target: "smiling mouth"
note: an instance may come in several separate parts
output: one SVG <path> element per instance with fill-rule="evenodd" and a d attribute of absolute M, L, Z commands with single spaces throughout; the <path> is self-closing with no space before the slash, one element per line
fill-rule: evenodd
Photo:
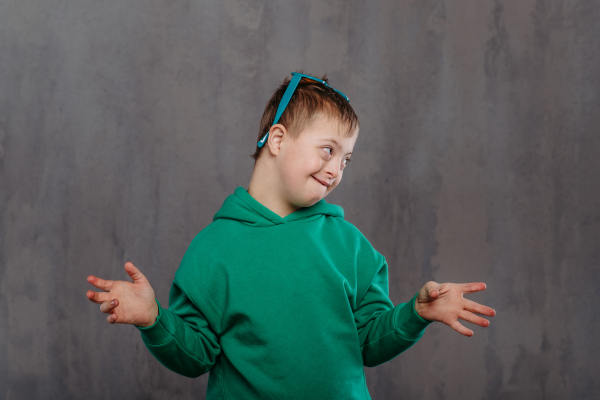
<path fill-rule="evenodd" d="M 330 186 L 325 183 L 321 181 L 313 176 L 312 177 L 322 185 L 326 187 L 328 187 Z"/>

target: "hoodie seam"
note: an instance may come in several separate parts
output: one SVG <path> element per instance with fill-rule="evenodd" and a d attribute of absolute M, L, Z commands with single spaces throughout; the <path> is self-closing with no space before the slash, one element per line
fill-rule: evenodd
<path fill-rule="evenodd" d="M 376 270 L 369 284 L 364 292 L 361 297 L 359 302 L 356 304 L 358 304 L 357 309 L 360 308 L 360 307 L 365 296 L 369 290 L 369 289 L 372 285 L 379 272 L 383 266 L 386 260 L 385 261 L 385 256 L 382 255 L 383 259 L 379 266 Z"/>
<path fill-rule="evenodd" d="M 204 314 L 203 307 L 199 307 L 194 297 L 190 296 L 188 291 L 178 278 L 177 273 L 179 271 L 176 271 L 174 278 L 178 285 L 185 294 L 186 296 L 198 310 Z M 207 304 L 218 317 L 220 323 L 219 330 L 222 328 L 223 316 L 221 312 L 210 297 L 206 297 L 207 301 L 203 302 L 203 304 Z M 215 331 L 214 327 L 210 326 L 213 330 L 218 339 L 220 339 L 220 335 Z"/>

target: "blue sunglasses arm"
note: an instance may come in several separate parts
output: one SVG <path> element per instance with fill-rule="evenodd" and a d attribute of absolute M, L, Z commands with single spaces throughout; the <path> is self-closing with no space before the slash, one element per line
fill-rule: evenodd
<path fill-rule="evenodd" d="M 297 75 L 294 75 L 289 84 L 282 98 L 278 107 L 277 112 L 273 124 L 274 126 L 278 122 L 280 118 L 288 104 L 292 96 L 302 77 Z M 258 143 L 259 148 L 265 144 L 268 137 L 269 131 Z"/>

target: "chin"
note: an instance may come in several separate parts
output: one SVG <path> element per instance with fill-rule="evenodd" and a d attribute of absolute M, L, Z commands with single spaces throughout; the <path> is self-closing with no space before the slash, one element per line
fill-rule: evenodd
<path fill-rule="evenodd" d="M 316 195 L 305 196 L 303 200 L 303 207 L 309 207 L 321 200 L 322 196 L 319 194 L 314 194 Z"/>
<path fill-rule="evenodd" d="M 297 206 L 304 207 L 309 207 L 316 203 L 322 198 L 322 194 L 317 192 L 314 187 L 307 188 L 300 193 L 298 193 L 297 200 Z"/>
<path fill-rule="evenodd" d="M 311 205 L 312 205 L 324 198 L 328 193 L 328 190 L 323 190 L 314 192 L 313 191 L 314 195 L 310 200 L 312 202 Z"/>
<path fill-rule="evenodd" d="M 313 205 L 325 197 L 328 193 L 328 188 L 322 185 L 311 176 L 307 187 L 306 185 L 302 193 L 298 193 L 297 201 L 296 205 L 302 207 L 309 207 Z"/>

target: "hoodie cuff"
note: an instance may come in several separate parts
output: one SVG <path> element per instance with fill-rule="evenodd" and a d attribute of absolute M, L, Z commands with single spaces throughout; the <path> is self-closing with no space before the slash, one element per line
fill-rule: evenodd
<path fill-rule="evenodd" d="M 404 338 L 412 340 L 418 339 L 423 335 L 425 328 L 434 322 L 425 319 L 418 315 L 415 309 L 415 302 L 419 293 L 417 292 L 409 302 L 401 305 L 401 308 L 398 314 L 398 318 L 396 328 L 397 330 Z"/>
<path fill-rule="evenodd" d="M 158 306 L 158 314 L 156 320 L 152 326 L 144 327 L 136 326 L 141 333 L 142 339 L 147 343 L 154 345 L 158 345 L 167 342 L 172 336 L 163 323 L 167 321 L 161 321 L 161 317 L 163 317 L 164 311 L 159 303 L 158 299 L 155 299 Z"/>

